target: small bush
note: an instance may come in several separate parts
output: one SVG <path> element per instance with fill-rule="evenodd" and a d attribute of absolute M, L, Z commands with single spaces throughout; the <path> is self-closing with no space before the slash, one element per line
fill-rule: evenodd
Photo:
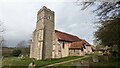
<path fill-rule="evenodd" d="M 112 56 L 117 56 L 118 54 L 119 53 L 115 51 L 111 51 Z"/>
<path fill-rule="evenodd" d="M 13 49 L 12 55 L 16 57 L 17 57 L 21 54 L 21 50 L 17 49 L 15 49 L 14 51 Z"/>

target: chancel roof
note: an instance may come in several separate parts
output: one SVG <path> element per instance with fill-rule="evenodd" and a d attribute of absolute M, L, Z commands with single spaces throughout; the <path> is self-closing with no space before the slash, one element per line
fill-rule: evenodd
<path fill-rule="evenodd" d="M 76 36 L 66 33 L 56 30 L 55 29 L 55 33 L 59 41 L 68 41 L 73 42 L 78 41 L 82 41 L 82 39 L 81 39 Z"/>
<path fill-rule="evenodd" d="M 55 29 L 55 33 L 57 37 L 58 41 L 66 41 L 71 42 L 70 48 L 81 48 L 81 45 L 82 47 L 85 43 L 86 46 L 91 46 L 87 41 L 79 38 L 79 37 L 66 33 L 56 30 Z"/>
<path fill-rule="evenodd" d="M 70 48 L 74 48 L 72 49 L 76 48 L 80 48 L 84 45 L 89 46 L 91 46 L 87 41 L 83 40 L 84 41 L 73 42 L 71 43 Z"/>

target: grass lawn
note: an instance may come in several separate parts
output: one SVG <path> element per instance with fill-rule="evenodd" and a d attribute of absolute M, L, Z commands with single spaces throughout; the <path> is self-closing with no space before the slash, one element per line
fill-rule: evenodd
<path fill-rule="evenodd" d="M 2 64 L 3 68 L 9 68 L 7 67 L 11 68 L 15 67 L 13 68 L 21 68 L 20 66 L 22 66 L 22 68 L 23 68 L 27 68 L 30 62 L 32 62 L 32 60 L 27 57 L 23 59 L 21 59 L 17 57 L 7 57 L 2 60 Z"/>
<path fill-rule="evenodd" d="M 82 60 L 87 61 L 88 61 L 90 66 L 92 66 L 90 68 L 102 67 L 106 67 L 113 68 L 111 67 L 117 68 L 115 67 L 119 68 L 118 67 L 120 64 L 120 60 L 117 59 L 120 57 L 111 57 L 108 61 L 104 60 L 104 56 L 99 56 L 100 61 L 96 63 L 92 61 L 92 57 L 91 56 L 83 59 Z M 75 68 L 77 65 L 81 60 L 78 60 L 76 61 L 75 61 L 63 64 L 57 65 L 58 66 L 70 66 L 70 68 Z"/>
<path fill-rule="evenodd" d="M 108 61 L 106 60 L 105 60 L 104 56 L 99 56 L 99 62 L 96 63 L 92 61 L 92 57 L 90 57 L 82 60 L 90 61 L 89 62 L 91 67 L 92 66 L 119 66 L 120 64 L 120 60 L 117 59 L 120 57 L 115 57 L 111 56 Z"/>
<path fill-rule="evenodd" d="M 22 68 L 20 67 L 25 68 L 29 67 L 27 66 L 33 61 L 31 59 L 27 57 L 23 59 L 19 59 L 18 57 L 5 57 L 7 58 L 3 58 L 2 63 L 3 68 L 9 68 L 7 67 L 11 68 L 9 67 L 14 68 L 12 67 L 17 68 Z M 51 59 L 41 60 L 37 60 L 35 61 L 35 65 L 38 67 L 44 66 L 55 63 L 69 60 L 73 59 L 80 58 L 79 56 L 73 56 L 71 57 L 67 57 L 56 59 Z"/>
<path fill-rule="evenodd" d="M 60 62 L 70 60 L 78 58 L 80 58 L 80 56 L 68 56 L 70 57 L 66 57 L 57 59 L 53 59 L 41 60 L 35 61 L 35 64 L 38 66 L 43 66 L 51 64 Z"/>

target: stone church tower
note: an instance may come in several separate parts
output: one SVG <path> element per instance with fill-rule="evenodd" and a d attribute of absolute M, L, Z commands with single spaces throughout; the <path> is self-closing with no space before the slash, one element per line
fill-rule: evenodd
<path fill-rule="evenodd" d="M 44 6 L 43 7 L 43 8 L 38 11 L 37 18 L 36 28 L 34 32 L 33 31 L 32 42 L 30 48 L 30 58 L 37 58 L 37 60 L 43 59 L 52 58 L 52 50 L 53 46 L 52 48 L 53 44 L 52 46 L 53 40 L 54 26 L 54 11 L 52 11 Z"/>

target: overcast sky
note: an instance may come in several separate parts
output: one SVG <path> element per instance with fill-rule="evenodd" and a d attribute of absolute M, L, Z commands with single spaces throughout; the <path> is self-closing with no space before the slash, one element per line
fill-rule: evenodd
<path fill-rule="evenodd" d="M 19 41 L 26 40 L 26 41 L 30 39 L 31 39 L 32 33 L 35 29 L 36 25 L 36 21 L 37 13 L 43 6 L 49 7 L 48 8 L 55 12 L 55 28 L 58 30 L 72 34 L 77 36 L 88 41 L 89 43 L 93 44 L 93 34 L 96 28 L 95 27 L 94 23 L 92 23 L 96 20 L 95 18 L 95 14 L 92 13 L 92 11 L 94 7 L 87 9 L 83 11 L 81 10 L 81 6 L 77 6 L 76 1 L 77 0 L 70 0 L 69 2 L 64 0 L 57 1 L 55 0 L 51 0 L 47 1 L 47 0 L 42 1 L 36 0 L 9 0 L 11 1 L 4 0 L 0 0 L 0 21 L 4 22 L 4 25 L 6 29 L 4 37 L 5 37 L 6 42 L 5 42 L 7 46 L 16 46 Z"/>

